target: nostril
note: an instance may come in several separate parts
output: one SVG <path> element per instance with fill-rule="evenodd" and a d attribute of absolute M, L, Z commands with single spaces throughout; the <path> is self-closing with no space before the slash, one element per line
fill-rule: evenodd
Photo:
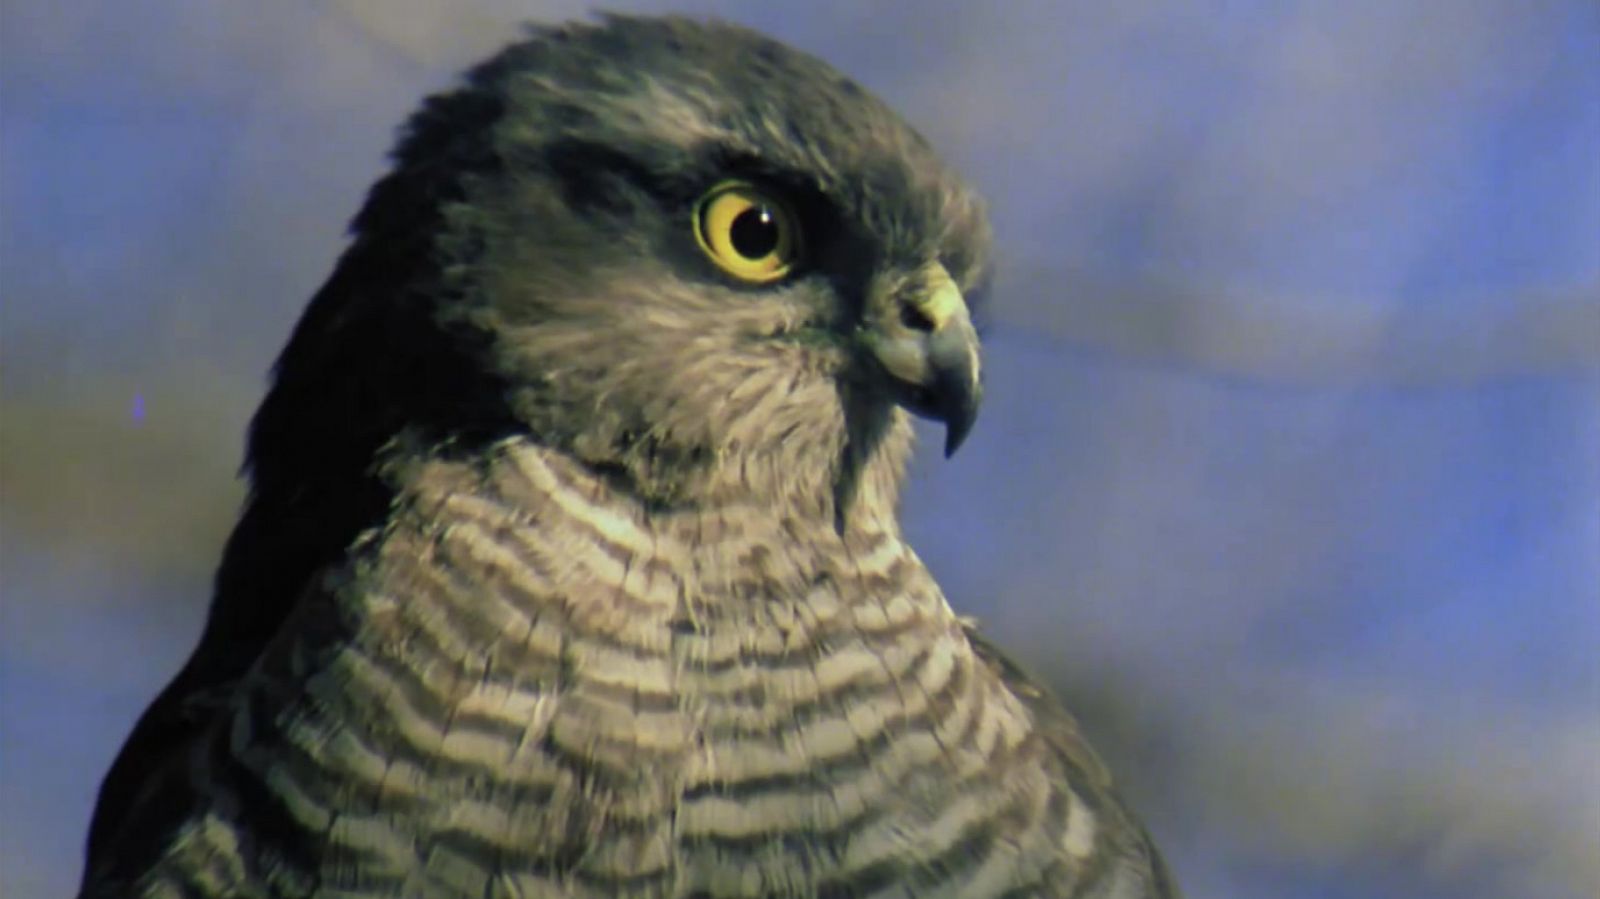
<path fill-rule="evenodd" d="M 900 320 L 903 325 L 910 329 L 930 334 L 935 328 L 935 323 L 920 309 L 912 303 L 907 302 L 901 304 Z"/>

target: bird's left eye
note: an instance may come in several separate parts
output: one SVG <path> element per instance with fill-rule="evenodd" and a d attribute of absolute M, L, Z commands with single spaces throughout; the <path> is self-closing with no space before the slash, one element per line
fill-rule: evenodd
<path fill-rule="evenodd" d="M 723 182 L 707 192 L 697 205 L 694 224 L 697 241 L 704 252 L 724 271 L 741 280 L 756 284 L 774 282 L 788 274 L 800 257 L 801 243 L 798 222 L 789 207 L 771 194 L 744 182 Z"/>

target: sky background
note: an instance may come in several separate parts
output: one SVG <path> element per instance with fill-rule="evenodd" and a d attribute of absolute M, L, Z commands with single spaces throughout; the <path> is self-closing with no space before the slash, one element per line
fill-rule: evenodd
<path fill-rule="evenodd" d="M 1591 899 L 1600 893 L 1600 8 L 1590 0 L 1345 0 L 1341 2 L 824 2 L 803 4 L 674 3 L 757 27 L 835 63 L 896 106 L 990 198 L 1003 264 L 987 325 L 987 406 L 970 442 L 948 463 L 930 439 L 908 492 L 907 528 L 954 603 L 1061 687 L 1158 835 L 1192 899 Z M 460 70 L 517 35 L 518 22 L 582 16 L 583 3 L 398 0 L 148 0 L 134 4 L 0 0 L 0 897 L 70 895 L 96 785 L 135 717 L 186 656 L 200 627 L 212 571 L 240 501 L 239 446 L 272 359 L 344 244 L 343 233 L 405 114 Z"/>

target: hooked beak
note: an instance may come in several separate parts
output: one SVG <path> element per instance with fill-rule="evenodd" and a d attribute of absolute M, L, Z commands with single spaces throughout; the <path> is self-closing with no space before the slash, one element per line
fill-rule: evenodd
<path fill-rule="evenodd" d="M 867 341 L 872 353 L 891 378 L 898 402 L 916 415 L 944 422 L 947 428 L 945 455 L 951 457 L 966 437 L 975 420 L 982 394 L 978 337 L 962 294 L 946 269 L 939 262 L 931 262 L 921 270 L 914 287 L 896 300 L 893 308 L 879 312 L 867 326 Z"/>

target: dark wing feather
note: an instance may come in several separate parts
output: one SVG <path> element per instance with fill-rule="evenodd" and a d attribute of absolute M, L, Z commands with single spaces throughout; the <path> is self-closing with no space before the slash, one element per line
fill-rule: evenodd
<path fill-rule="evenodd" d="M 393 493 L 375 467 L 381 448 L 405 431 L 463 448 L 492 441 L 513 428 L 500 388 L 473 358 L 470 335 L 445 332 L 434 318 L 443 264 L 435 242 L 442 228 L 441 207 L 462 196 L 460 181 L 497 165 L 484 142 L 485 123 L 501 115 L 501 102 L 491 92 L 471 86 L 430 100 L 411 122 L 395 156 L 396 170 L 376 185 L 353 225 L 354 242 L 308 307 L 276 367 L 274 383 L 251 425 L 247 456 L 252 495 L 225 551 L 204 633 L 187 664 L 141 716 L 102 784 L 88 837 L 87 877 L 114 859 L 119 866 L 136 865 L 143 852 L 154 852 L 188 811 L 181 784 L 183 751 L 209 727 L 218 703 L 243 678 L 292 613 L 314 573 L 338 559 L 363 531 L 382 524 Z"/>

